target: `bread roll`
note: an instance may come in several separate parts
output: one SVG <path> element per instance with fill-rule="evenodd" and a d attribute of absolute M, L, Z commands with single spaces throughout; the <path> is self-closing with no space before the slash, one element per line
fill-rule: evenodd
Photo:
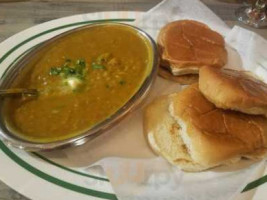
<path fill-rule="evenodd" d="M 267 142 L 267 119 L 261 116 L 255 116 L 217 108 L 202 95 L 198 88 L 198 84 L 194 84 L 189 86 L 181 92 L 160 98 L 151 103 L 146 109 L 144 115 L 144 131 L 148 139 L 150 145 L 154 151 L 166 158 L 171 163 L 186 171 L 200 171 L 224 164 L 231 164 L 237 162 L 243 157 L 251 159 L 258 159 L 266 156 Z"/>
<path fill-rule="evenodd" d="M 228 69 L 217 69 L 208 67 L 204 67 L 200 69 L 200 75 L 199 84 L 200 90 L 208 100 L 215 104 L 219 108 L 235 110 L 249 114 L 259 115 L 258 114 L 267 116 L 267 84 L 255 78 L 255 77 L 244 71 L 240 71 Z"/>
<path fill-rule="evenodd" d="M 257 158 L 265 156 L 267 145 L 267 119 L 262 116 L 257 116 L 249 115 L 238 112 L 217 108 L 202 95 L 198 88 L 198 84 L 193 84 L 181 92 L 171 96 L 172 100 L 170 106 L 171 115 L 175 118 L 176 122 L 181 126 L 181 136 L 193 161 L 208 168 L 238 160 L 242 157 Z"/>
<path fill-rule="evenodd" d="M 161 57 L 161 65 L 168 67 L 171 71 L 173 75 L 198 74 L 199 68 L 206 65 L 214 67 L 219 68 L 223 67 L 227 61 L 227 53 L 225 49 L 223 37 L 218 33 L 212 30 L 204 24 L 196 21 L 190 20 L 178 20 L 170 23 L 163 27 L 160 32 L 158 38 L 158 43 L 160 51 Z"/>

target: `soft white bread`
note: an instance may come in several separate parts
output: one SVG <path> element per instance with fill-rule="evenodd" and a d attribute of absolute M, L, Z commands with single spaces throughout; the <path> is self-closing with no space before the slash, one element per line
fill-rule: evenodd
<path fill-rule="evenodd" d="M 262 116 L 249 115 L 238 112 L 217 108 L 203 96 L 198 87 L 198 84 L 192 84 L 181 92 L 171 96 L 170 112 L 180 126 L 181 128 L 181 136 L 193 161 L 198 164 L 206 168 L 212 167 L 227 163 L 235 162 L 244 156 L 252 159 L 257 159 L 266 155 L 267 145 L 267 119 Z"/>
<path fill-rule="evenodd" d="M 217 69 L 209 67 L 204 67 L 200 69 L 199 88 L 206 98 L 220 108 L 240 111 L 245 113 L 258 115 L 258 114 L 267 116 L 267 84 L 255 78 L 255 77 L 244 71 L 240 71 L 228 69 Z"/>
<path fill-rule="evenodd" d="M 259 159 L 266 155 L 267 141 L 267 119 L 261 116 L 253 116 L 233 111 L 227 111 L 217 108 L 202 95 L 198 88 L 198 84 L 193 84 L 179 93 L 158 98 L 146 107 L 144 114 L 144 132 L 152 149 L 158 154 L 164 157 L 171 163 L 186 171 L 200 171 L 217 166 L 225 164 L 229 164 L 237 162 L 243 157 L 251 159 Z"/>
<path fill-rule="evenodd" d="M 182 85 L 187 85 L 198 82 L 198 74 L 192 74 L 180 75 L 174 76 L 169 70 L 164 67 L 159 67 L 158 74 L 162 77 L 169 80 L 176 82 Z"/>
<path fill-rule="evenodd" d="M 164 26 L 161 30 L 158 36 L 158 45 L 160 50 L 161 58 L 161 65 L 169 68 L 173 75 L 198 74 L 199 68 L 206 65 L 214 67 L 219 68 L 223 67 L 227 61 L 227 53 L 226 51 L 223 37 L 218 33 L 212 30 L 206 25 L 202 23 L 196 21 L 190 20 L 178 20 L 170 23 Z"/>
<path fill-rule="evenodd" d="M 144 116 L 144 132 L 148 141 L 148 143 L 154 152 L 162 156 L 166 159 L 171 163 L 180 167 L 186 171 L 200 171 L 206 169 L 193 162 L 181 137 L 180 136 L 180 129 L 179 125 L 175 122 L 174 118 L 170 115 L 169 110 L 169 96 L 164 96 L 155 100 L 145 109 Z"/>

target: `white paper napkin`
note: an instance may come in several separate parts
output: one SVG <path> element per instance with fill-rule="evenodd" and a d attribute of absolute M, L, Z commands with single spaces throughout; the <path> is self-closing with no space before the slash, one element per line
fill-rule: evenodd
<path fill-rule="evenodd" d="M 227 43 L 237 50 L 241 58 L 242 62 L 242 67 L 246 70 L 250 71 L 254 73 L 258 76 L 264 81 L 267 82 L 267 41 L 263 38 L 257 34 L 253 32 L 243 28 L 236 26 L 227 34 L 227 35 L 225 39 Z"/>
<path fill-rule="evenodd" d="M 241 168 L 239 163 L 231 168 L 239 168 L 234 171 L 231 171 L 229 167 L 222 167 L 199 173 L 186 173 L 171 165 L 161 158 L 137 159 L 117 158 L 111 157 L 105 158 L 94 164 L 101 165 L 109 178 L 118 198 L 124 200 L 137 200 L 135 199 L 148 200 L 169 200 L 173 199 L 186 200 L 224 200 L 236 198 L 248 182 L 254 179 L 255 174 L 262 175 L 261 169 L 266 166 L 264 161 L 250 165 L 250 161 L 245 161 L 241 164 L 249 166 L 245 168 Z M 254 33 L 236 26 L 231 30 L 227 25 L 202 3 L 197 0 L 165 0 L 148 12 L 144 14 L 136 21 L 136 25 L 146 31 L 156 40 L 159 29 L 164 25 L 169 22 L 180 19 L 192 19 L 203 22 L 224 36 L 227 44 L 228 58 L 227 67 L 234 68 L 242 68 L 252 71 L 267 82 L 266 72 L 267 68 L 267 41 Z M 172 85 L 159 78 L 154 88 L 163 84 Z M 135 112 L 142 113 L 141 108 Z M 143 134 L 141 131 L 135 134 Z"/>

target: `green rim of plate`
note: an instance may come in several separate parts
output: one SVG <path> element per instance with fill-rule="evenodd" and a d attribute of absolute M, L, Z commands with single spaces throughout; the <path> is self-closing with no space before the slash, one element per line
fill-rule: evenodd
<path fill-rule="evenodd" d="M 22 167 L 23 168 L 35 175 L 49 182 L 57 185 L 69 190 L 83 194 L 96 197 L 103 198 L 101 199 L 117 200 L 117 198 L 115 194 L 103 192 L 98 191 L 83 187 L 70 183 L 54 177 L 43 172 L 32 166 L 20 158 L 14 153 L 1 141 L 0 142 L 0 147 L 3 152 L 16 163 Z"/>
<path fill-rule="evenodd" d="M 70 190 L 83 194 L 91 196 L 98 197 L 103 199 L 107 199 L 116 200 L 117 198 L 115 194 L 107 193 L 94 190 L 75 185 L 59 179 L 45 173 L 32 166 L 20 158 L 14 153 L 0 140 L 0 149 L 11 159 L 16 163 L 28 171 L 37 176 L 49 182 Z M 95 20 L 85 21 L 68 24 L 53 28 L 47 30 L 37 34 L 23 41 L 12 48 L 0 58 L 0 64 L 10 55 L 16 50 L 25 44 L 43 35 L 62 29 L 75 26 L 84 25 L 92 23 L 107 22 L 132 22 L 136 19 L 110 19 L 108 20 Z M 91 175 L 79 172 L 65 167 L 51 161 L 43 157 L 42 158 L 43 160 L 53 165 L 68 171 L 84 176 L 99 180 L 106 181 L 110 181 L 104 178 Z M 24 55 L 28 52 L 31 48 L 26 51 L 16 58 L 9 66 L 5 71 Z M 2 76 L 6 73 L 4 72 Z"/>
<path fill-rule="evenodd" d="M 37 153 L 33 152 L 32 154 L 46 162 L 50 164 L 58 167 L 62 169 L 82 176 L 91 178 L 104 181 L 109 182 L 109 179 L 96 176 L 85 173 L 75 170 L 72 169 L 59 164 L 53 161 L 52 161 L 45 157 Z"/>

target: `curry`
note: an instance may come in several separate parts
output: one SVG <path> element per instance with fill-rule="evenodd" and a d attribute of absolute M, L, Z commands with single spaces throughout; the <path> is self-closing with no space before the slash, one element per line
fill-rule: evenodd
<path fill-rule="evenodd" d="M 110 24 L 90 27 L 66 35 L 61 38 L 57 39 L 42 50 L 36 58 L 31 60 L 18 75 L 11 85 L 14 88 L 37 88 L 40 95 L 36 98 L 10 98 L 5 100 L 5 120 L 9 128 L 20 137 L 33 141 L 44 142 L 50 142 L 68 138 L 82 133 L 116 113 L 138 90 L 144 81 L 151 68 L 151 51 L 146 40 L 133 29 L 126 26 L 114 25 Z"/>

